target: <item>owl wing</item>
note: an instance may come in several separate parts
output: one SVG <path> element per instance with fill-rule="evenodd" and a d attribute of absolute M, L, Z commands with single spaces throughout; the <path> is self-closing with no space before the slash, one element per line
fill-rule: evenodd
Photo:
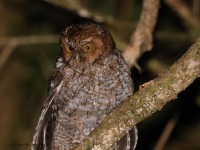
<path fill-rule="evenodd" d="M 117 145 L 118 149 L 116 150 L 134 150 L 137 144 L 138 140 L 138 133 L 137 128 L 135 125 L 131 130 L 127 131 L 127 133 L 118 141 Z M 131 90 L 132 90 L 133 93 L 134 91 L 134 89 L 132 84 L 131 84 L 132 82 L 130 70 L 122 55 L 121 55 L 119 51 L 116 50 L 115 53 L 115 55 L 117 55 L 119 63 L 120 64 L 121 64 L 120 70 L 119 71 L 124 73 L 124 77 L 123 80 L 127 82 L 132 86 L 128 88 Z M 129 91 L 130 93 L 132 92 L 130 91 Z M 127 74 L 128 72 L 128 76 Z"/>
<path fill-rule="evenodd" d="M 53 134 L 54 133 L 49 132 L 50 131 L 54 132 L 52 131 L 54 130 L 50 130 L 47 128 L 53 128 L 53 124 L 56 118 L 55 117 L 53 114 L 54 114 L 53 103 L 54 98 L 56 94 L 57 93 L 59 92 L 62 85 L 64 74 L 64 61 L 62 57 L 58 57 L 56 63 L 54 67 L 53 73 L 51 75 L 49 82 L 48 92 L 48 96 L 45 101 L 43 108 L 43 110 L 38 122 L 37 126 L 35 130 L 35 133 L 33 137 L 32 148 L 32 150 L 46 149 L 48 145 L 50 145 Z M 48 135 L 46 132 L 48 130 Z"/>

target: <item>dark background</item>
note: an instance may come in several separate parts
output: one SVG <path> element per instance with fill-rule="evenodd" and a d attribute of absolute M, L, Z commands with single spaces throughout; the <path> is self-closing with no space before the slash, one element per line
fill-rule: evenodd
<path fill-rule="evenodd" d="M 54 41 L 46 43 L 26 44 L 15 46 L 3 65 L 0 66 L 0 149 L 29 149 L 35 127 L 42 109 L 43 102 L 46 96 L 47 86 L 47 82 L 57 55 L 59 52 L 58 37 Z M 139 142 L 136 150 L 147 150 L 154 149 L 167 125 L 172 119 L 175 126 L 169 134 L 169 138 L 164 147 L 164 150 L 196 150 L 200 149 L 200 80 L 198 79 L 177 97 L 178 99 L 170 102 L 160 111 L 156 113 L 151 117 L 138 124 L 139 134 Z M 0 0 L 0 57 L 8 45 L 8 43 L 1 44 L 4 38 L 17 38 L 22 36 L 26 37 L 34 35 L 39 36 L 52 34 L 57 37 L 68 25 L 87 21 L 98 22 L 90 18 L 85 18 L 78 15 L 76 11 L 69 10 L 70 6 L 56 6 L 53 0 L 46 1 L 32 0 Z M 152 51 L 146 53 L 137 61 L 142 70 L 141 74 L 135 67 L 131 68 L 136 90 L 138 90 L 139 85 L 144 83 L 156 77 L 161 73 L 168 69 L 171 64 L 181 57 L 196 39 L 199 35 L 200 27 L 195 27 L 191 25 L 177 14 L 165 1 L 161 1 L 158 19 L 154 34 L 154 46 Z M 120 51 L 123 51 L 124 47 L 129 41 L 129 37 L 134 30 L 139 19 L 142 6 L 142 1 L 138 0 L 129 0 L 125 1 L 121 0 L 85 0 L 81 3 L 90 10 L 97 12 L 102 15 L 108 17 L 107 21 L 100 22 L 109 28 Z M 198 22 L 200 22 L 200 4 L 199 0 L 187 0 L 183 1 L 190 10 L 192 15 L 196 17 Z"/>

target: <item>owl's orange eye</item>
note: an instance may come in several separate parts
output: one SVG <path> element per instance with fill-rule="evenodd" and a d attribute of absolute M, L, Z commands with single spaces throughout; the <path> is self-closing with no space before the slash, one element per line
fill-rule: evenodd
<path fill-rule="evenodd" d="M 90 53 L 93 49 L 93 45 L 88 43 L 83 46 L 83 50 L 88 53 L 89 51 Z"/>
<path fill-rule="evenodd" d="M 74 51 L 74 47 L 70 45 L 67 45 L 66 50 L 71 53 Z"/>

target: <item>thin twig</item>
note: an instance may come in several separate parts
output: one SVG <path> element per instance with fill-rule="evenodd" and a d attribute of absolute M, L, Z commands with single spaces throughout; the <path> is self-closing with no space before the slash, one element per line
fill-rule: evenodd
<path fill-rule="evenodd" d="M 15 49 L 16 45 L 14 43 L 13 44 L 11 40 L 8 44 L 3 50 L 0 56 L 0 68 L 4 65 L 13 51 Z"/>
<path fill-rule="evenodd" d="M 31 36 L 12 37 L 0 37 L 0 45 L 9 45 L 13 44 L 18 46 L 21 45 L 35 44 L 46 43 L 54 43 L 58 41 L 58 35 L 33 35 Z"/>
<path fill-rule="evenodd" d="M 162 150 L 168 139 L 172 132 L 174 128 L 177 123 L 177 121 L 179 117 L 179 113 L 175 113 L 177 114 L 173 114 L 175 115 L 170 119 L 166 125 L 164 130 L 155 146 L 154 150 Z"/>
<path fill-rule="evenodd" d="M 101 14 L 97 11 L 90 9 L 86 6 L 82 0 L 46 0 L 46 1 L 54 4 L 68 9 L 75 12 L 80 16 L 86 18 L 91 18 L 96 21 L 99 22 L 111 22 L 108 20 L 112 20 L 113 19 L 109 16 L 108 16 Z"/>
<path fill-rule="evenodd" d="M 159 0 L 144 0 L 143 5 L 143 7 L 141 15 L 140 20 L 136 28 L 136 30 L 132 35 L 130 41 L 130 43 L 125 50 L 123 54 L 124 57 L 127 63 L 131 66 L 135 65 L 137 60 L 143 53 L 152 49 L 153 45 L 152 46 L 153 39 L 152 35 L 157 19 L 158 12 L 159 6 Z"/>
<path fill-rule="evenodd" d="M 185 24 L 193 28 L 199 29 L 200 25 L 200 21 L 199 23 L 198 18 L 195 17 L 192 13 L 193 12 L 189 10 L 191 9 L 181 0 L 165 0 L 166 3 L 182 18 Z"/>
<path fill-rule="evenodd" d="M 17 37 L 13 37 L 7 38 L 9 37 L 0 38 L 0 45 L 5 46 L 5 47 L 2 51 L 0 55 L 0 68 L 2 68 L 4 64 L 5 64 L 9 57 L 17 46 L 24 45 L 34 44 L 49 43 L 53 43 L 58 41 L 58 36 L 56 35 L 35 35 L 33 36 L 29 36 Z"/>

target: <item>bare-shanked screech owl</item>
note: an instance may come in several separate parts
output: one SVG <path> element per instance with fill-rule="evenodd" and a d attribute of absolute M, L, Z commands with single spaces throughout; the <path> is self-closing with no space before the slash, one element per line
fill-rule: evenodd
<path fill-rule="evenodd" d="M 90 133 L 98 126 L 106 115 L 109 112 L 123 101 L 129 99 L 133 94 L 134 90 L 129 68 L 121 54 L 117 51 L 112 37 L 108 30 L 101 26 L 91 23 L 86 23 L 84 24 L 78 24 L 68 27 L 62 34 L 60 40 L 61 53 L 57 59 L 54 69 L 49 81 L 48 97 L 45 102 L 43 111 L 41 115 L 33 138 L 32 149 L 35 150 L 44 149 L 69 150 L 73 149 L 83 142 L 83 140 L 88 138 Z M 130 148 L 118 148 L 121 149 L 131 149 Z"/>

